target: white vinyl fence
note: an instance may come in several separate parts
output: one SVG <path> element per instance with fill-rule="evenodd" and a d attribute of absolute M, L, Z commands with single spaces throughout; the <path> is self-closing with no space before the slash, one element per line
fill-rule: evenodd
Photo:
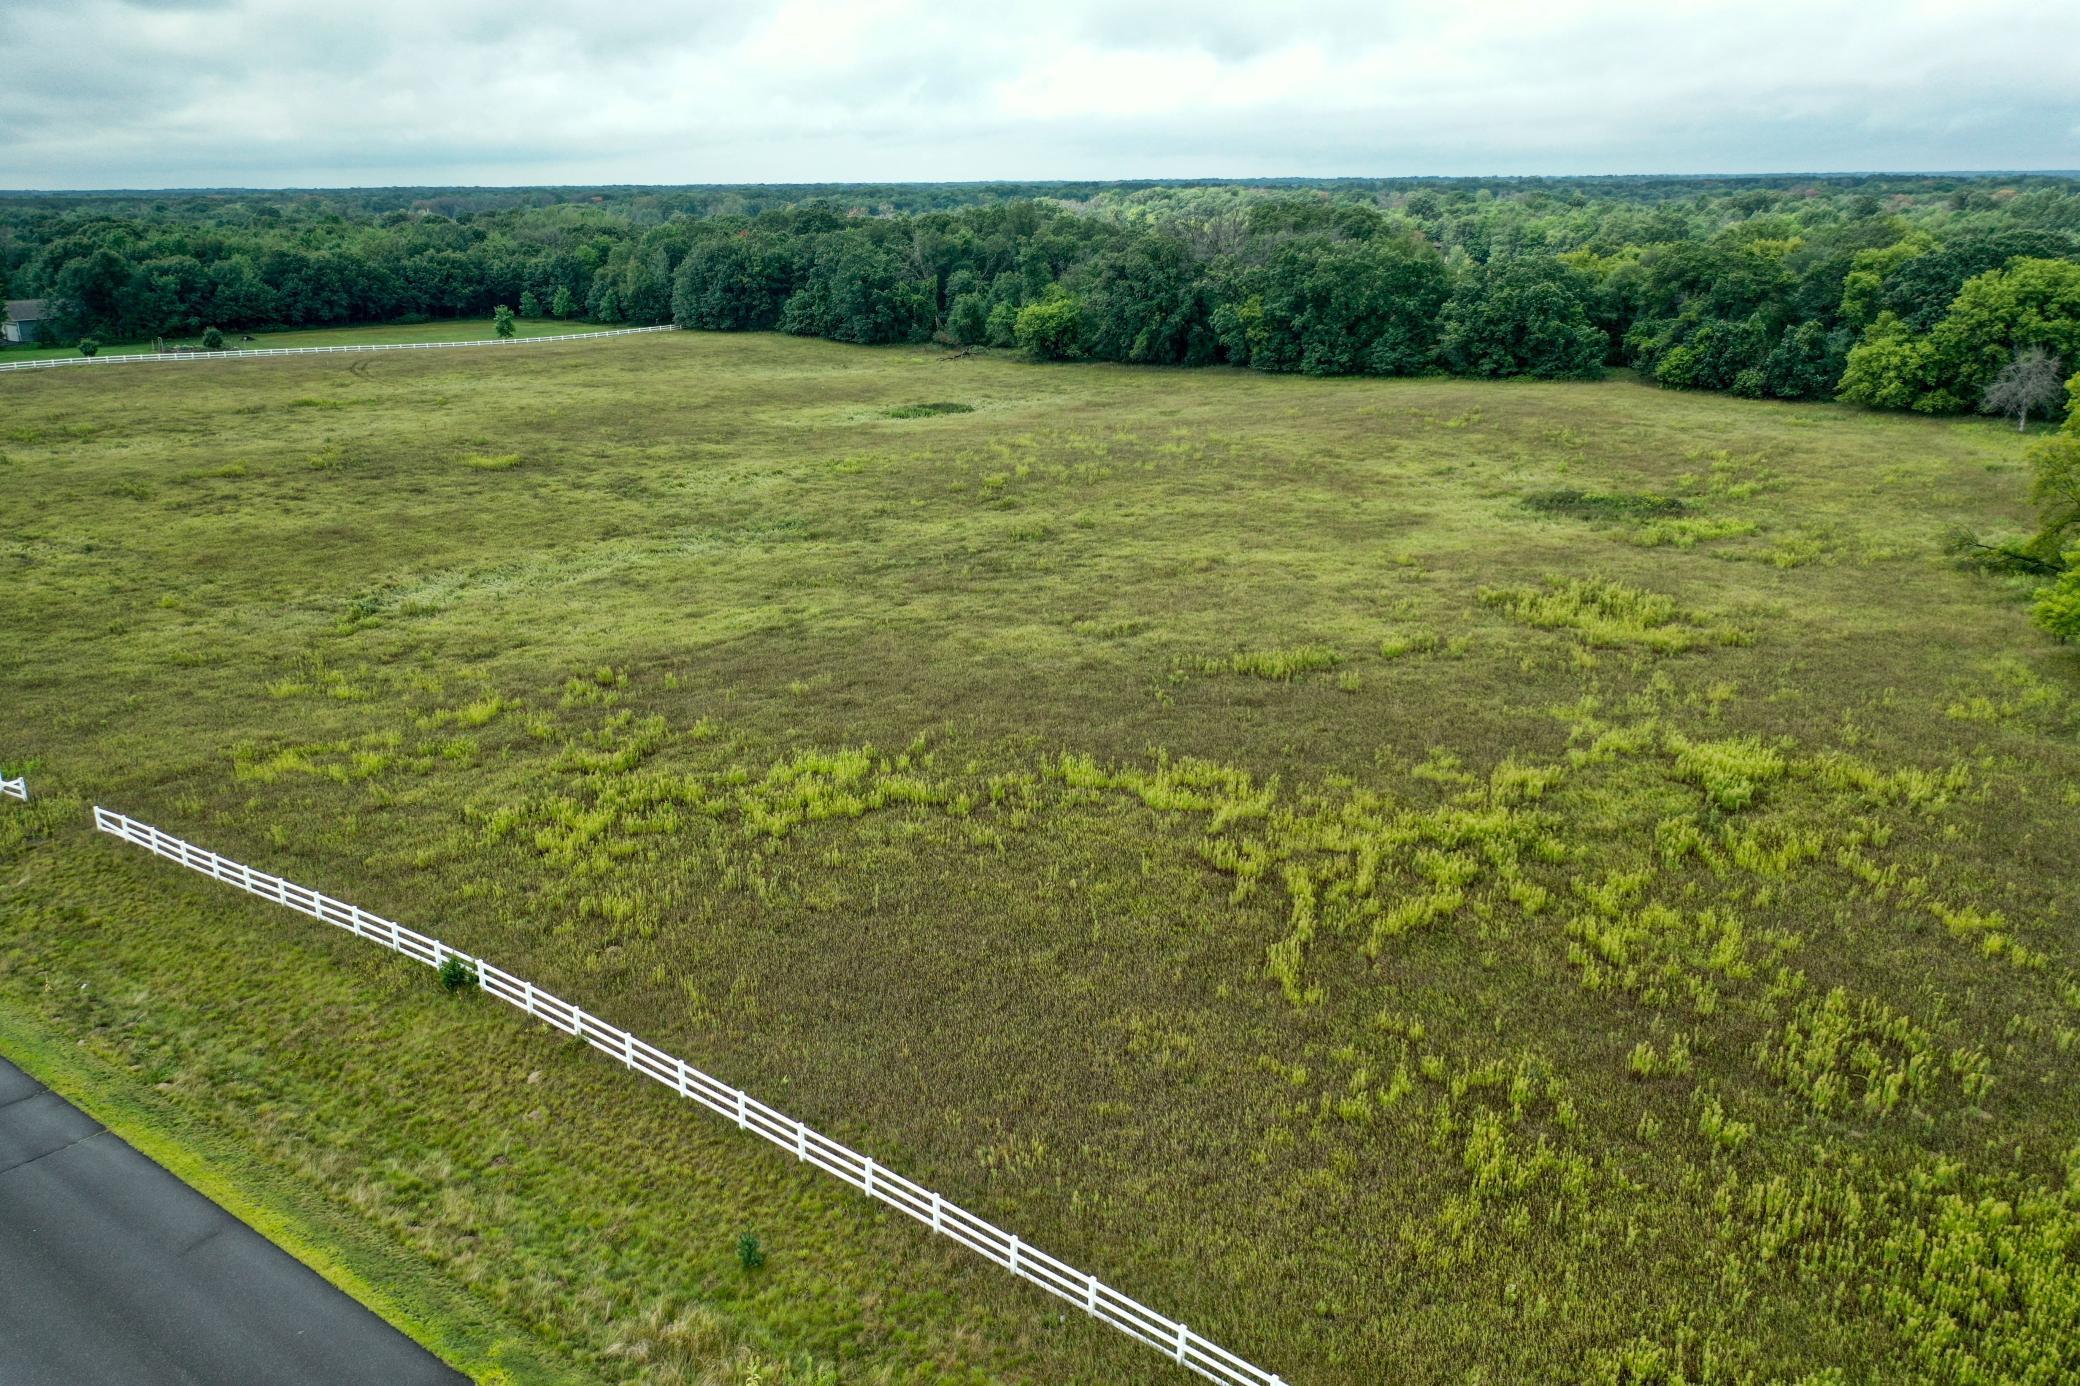
<path fill-rule="evenodd" d="M 0 779 L 0 797 L 11 797 L 26 802 L 29 797 L 26 787 L 25 777 L 19 777 L 12 779 Z"/>
<path fill-rule="evenodd" d="M 586 1043 L 626 1066 L 692 1100 L 947 1237 L 1159 1351 L 1202 1377 L 1232 1386 L 1283 1386 L 1282 1379 L 1237 1357 L 1197 1333 L 1054 1258 L 881 1165 L 672 1056 L 517 977 L 394 922 L 187 843 L 148 825 L 97 806 L 93 811 L 96 828 L 220 881 L 344 929 L 436 969 L 453 958 L 473 968 L 483 991 Z"/>
<path fill-rule="evenodd" d="M 231 359 L 362 352 L 427 350 L 458 348 L 507 347 L 678 330 L 671 324 L 535 336 L 476 340 L 374 344 L 347 344 L 311 347 L 231 349 L 217 351 L 191 350 L 66 357 L 0 364 L 0 371 L 19 371 L 62 367 L 103 366 L 131 363 Z"/>

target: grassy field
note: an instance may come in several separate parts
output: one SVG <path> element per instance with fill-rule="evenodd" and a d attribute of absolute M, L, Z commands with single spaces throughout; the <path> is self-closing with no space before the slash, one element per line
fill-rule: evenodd
<path fill-rule="evenodd" d="M 40 797 L 0 808 L 0 1017 L 75 1046 L 80 1078 L 198 1143 L 311 1222 L 366 1242 L 355 1272 L 476 1369 L 531 1379 L 1167 1381 L 1177 1369 L 698 1111 L 402 961 L 90 834 L 84 805 L 101 802 L 485 954 L 876 1156 L 1296 1382 L 2046 1381 L 2080 1372 L 2080 659 L 2032 630 L 2017 592 L 1944 557 L 1945 530 L 2028 525 L 2022 440 L 1998 426 L 1602 384 L 1346 381 L 1021 363 L 777 338 L 672 334 L 493 356 L 457 353 L 0 379 L 1 761 Z M 770 1259 L 747 1274 L 734 1248 L 749 1230 Z"/>
<path fill-rule="evenodd" d="M 492 319 L 439 320 L 414 324 L 380 324 L 366 326 L 256 332 L 250 342 L 243 340 L 247 333 L 226 332 L 226 349 L 247 349 L 417 342 L 488 340 L 496 336 Z M 527 337 L 610 330 L 615 325 L 566 320 L 515 318 L 516 337 Z M 78 356 L 77 348 L 30 346 L 0 347 L 0 364 Z M 102 344 L 97 355 L 153 354 L 152 343 Z M 166 339 L 193 348 L 199 345 L 199 335 Z"/>

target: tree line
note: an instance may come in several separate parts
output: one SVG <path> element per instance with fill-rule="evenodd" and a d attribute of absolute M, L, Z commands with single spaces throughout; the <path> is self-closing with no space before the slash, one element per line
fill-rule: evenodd
<path fill-rule="evenodd" d="M 486 316 L 503 304 L 523 314 L 721 330 L 774 330 L 861 343 L 932 341 L 1020 349 L 1040 357 L 1188 366 L 1220 364 L 1313 374 L 1587 377 L 1625 366 L 1669 387 L 1951 413 L 2007 400 L 2016 359 L 2035 353 L 2065 369 L 2080 361 L 2080 179 L 1875 177 L 1834 179 L 1278 180 L 1266 183 L 992 184 L 654 189 L 484 189 L 0 197 L 0 283 L 9 297 L 45 297 L 58 339 L 138 340 L 202 331 Z"/>

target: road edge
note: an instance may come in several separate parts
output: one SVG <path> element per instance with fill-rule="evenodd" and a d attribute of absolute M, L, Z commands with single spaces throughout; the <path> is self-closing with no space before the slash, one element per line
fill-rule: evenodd
<path fill-rule="evenodd" d="M 231 1145 L 218 1140 L 183 1117 L 162 1109 L 77 1041 L 0 1000 L 0 1053 L 35 1079 L 444 1362 L 483 1386 L 560 1386 L 585 1380 L 573 1363 L 555 1358 L 513 1325 L 502 1322 L 443 1277 L 376 1239 L 369 1231 Z"/>

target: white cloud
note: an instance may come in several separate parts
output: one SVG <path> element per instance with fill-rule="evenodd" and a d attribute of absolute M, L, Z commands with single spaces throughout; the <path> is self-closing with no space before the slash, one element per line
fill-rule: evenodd
<path fill-rule="evenodd" d="M 317 7 L 299 0 L 14 0 L 0 9 L 9 80 L 0 84 L 0 185 L 40 187 L 421 183 L 784 181 L 1305 174 L 1756 171 L 2080 166 L 2080 11 L 2068 0 L 1873 5 L 1852 0 L 1670 4 L 1622 0 L 1478 0 L 1267 5 L 1254 0 L 1002 0 L 976 7 L 893 0 L 683 4 L 636 0 L 584 7 L 553 0 L 364 0 L 352 7 Z"/>

